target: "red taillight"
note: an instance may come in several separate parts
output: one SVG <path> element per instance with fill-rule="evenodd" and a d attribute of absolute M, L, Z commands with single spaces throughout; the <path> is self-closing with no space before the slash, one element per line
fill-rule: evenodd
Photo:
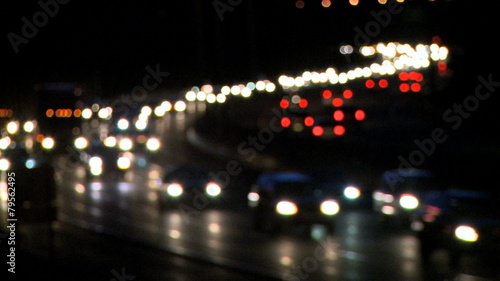
<path fill-rule="evenodd" d="M 407 92 L 411 89 L 410 88 L 409 84 L 405 83 L 401 83 L 403 84 L 400 84 L 399 88 L 401 92 Z"/>
<path fill-rule="evenodd" d="M 414 92 L 419 92 L 421 89 L 421 85 L 418 83 L 415 83 L 411 84 L 411 90 Z"/>
<path fill-rule="evenodd" d="M 289 105 L 289 101 L 284 99 L 280 101 L 280 107 L 284 109 L 288 108 Z"/>
<path fill-rule="evenodd" d="M 406 72 L 400 72 L 398 76 L 401 81 L 407 81 L 409 78 L 409 74 Z"/>
<path fill-rule="evenodd" d="M 362 110 L 357 110 L 354 115 L 355 119 L 359 121 L 361 121 L 365 119 L 366 115 L 364 111 Z"/>
<path fill-rule="evenodd" d="M 344 119 L 344 115 L 343 111 L 339 110 L 337 110 L 333 113 L 333 117 L 335 121 L 342 121 Z"/>
<path fill-rule="evenodd" d="M 301 99 L 299 102 L 299 106 L 300 108 L 304 108 L 308 106 L 308 101 L 305 99 Z"/>
<path fill-rule="evenodd" d="M 388 81 L 385 79 L 381 79 L 379 82 L 379 86 L 382 88 L 384 88 L 388 87 Z"/>
<path fill-rule="evenodd" d="M 350 90 L 348 89 L 344 91 L 343 94 L 343 95 L 345 99 L 349 99 L 353 97 L 353 92 Z"/>
<path fill-rule="evenodd" d="M 312 130 L 312 134 L 315 136 L 322 136 L 324 133 L 324 128 L 320 126 L 314 126 Z"/>
<path fill-rule="evenodd" d="M 339 107 L 343 105 L 343 100 L 340 98 L 334 98 L 332 101 L 332 105 L 336 107 Z"/>
<path fill-rule="evenodd" d="M 310 116 L 306 117 L 304 119 L 304 125 L 309 127 L 314 125 L 314 118 Z"/>
<path fill-rule="evenodd" d="M 324 99 L 328 99 L 332 97 L 332 92 L 329 90 L 324 90 L 322 94 L 322 95 Z"/>
<path fill-rule="evenodd" d="M 343 135 L 345 132 L 345 130 L 344 126 L 338 125 L 333 128 L 333 133 L 336 135 Z"/>
<path fill-rule="evenodd" d="M 375 86 L 375 82 L 374 81 L 370 79 L 371 80 L 367 80 L 365 83 L 366 88 L 369 88 L 370 89 L 374 87 Z"/>
<path fill-rule="evenodd" d="M 289 127 L 291 125 L 291 121 L 290 118 L 286 117 L 283 117 L 281 120 L 281 126 L 287 128 L 285 127 Z"/>

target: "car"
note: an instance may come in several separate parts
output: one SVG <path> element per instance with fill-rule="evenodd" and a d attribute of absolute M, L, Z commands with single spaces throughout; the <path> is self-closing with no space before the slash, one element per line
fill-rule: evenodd
<path fill-rule="evenodd" d="M 308 172 L 314 182 L 315 185 L 324 190 L 329 190 L 330 194 L 338 201 L 342 209 L 354 208 L 358 208 L 364 205 L 366 200 L 365 199 L 367 192 L 360 187 L 358 183 L 355 183 L 348 179 L 345 173 L 338 169 L 326 167 L 321 167 L 319 168 L 311 168 Z"/>
<path fill-rule="evenodd" d="M 254 229 L 259 230 L 273 232 L 278 231 L 283 227 L 290 224 L 320 224 L 324 225 L 328 228 L 332 228 L 334 221 L 334 217 L 340 212 L 340 206 L 331 189 L 323 188 L 315 185 L 312 177 L 308 174 L 303 172 L 289 171 L 282 172 L 265 172 L 260 175 L 251 189 L 247 197 L 249 205 L 253 213 L 254 225 Z"/>
<path fill-rule="evenodd" d="M 385 220 L 391 219 L 398 220 L 409 226 L 414 213 L 425 205 L 424 199 L 426 193 L 437 190 L 446 190 L 448 186 L 437 174 L 429 170 L 409 168 L 410 169 L 400 169 L 388 170 L 383 173 L 380 180 L 380 184 L 372 193 L 374 211 L 383 216 Z"/>
<path fill-rule="evenodd" d="M 204 208 L 206 204 L 201 202 L 210 202 L 212 205 L 216 203 L 222 195 L 222 185 L 212 178 L 211 178 L 210 174 L 204 167 L 188 164 L 184 164 L 169 170 L 165 173 L 158 191 L 159 206 L 161 211 L 178 207 L 182 203 L 190 207 L 200 209 L 198 205 L 202 203 Z"/>
<path fill-rule="evenodd" d="M 440 248 L 447 250 L 450 255 L 450 265 L 455 268 L 459 266 L 462 254 L 474 254 L 484 258 L 488 262 L 497 261 L 500 257 L 500 200 L 497 195 L 487 192 L 475 190 L 455 190 L 438 191 L 427 194 L 427 205 L 412 222 L 412 228 L 417 234 L 420 241 L 422 259 L 428 260 L 433 251 Z"/>

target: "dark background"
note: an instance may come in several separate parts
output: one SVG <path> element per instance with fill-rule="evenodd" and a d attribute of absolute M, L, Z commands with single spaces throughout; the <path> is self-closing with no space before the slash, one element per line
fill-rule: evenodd
<path fill-rule="evenodd" d="M 33 15 L 42 9 L 36 1 L 11 1 L 0 6 L 2 44 L 0 104 L 11 104 L 32 97 L 34 84 L 45 82 L 77 82 L 86 85 L 87 94 L 106 98 L 129 92 L 134 86 L 141 85 L 146 72 L 145 67 L 159 65 L 161 70 L 170 74 L 159 87 L 175 91 L 203 83 L 228 84 L 266 79 L 275 80 L 282 74 L 296 75 L 305 70 L 323 69 L 329 66 L 347 67 L 347 60 L 339 55 L 339 46 L 344 43 L 355 44 L 355 27 L 362 29 L 375 18 L 369 13 L 387 9 L 387 5 L 380 5 L 374 0 L 362 0 L 358 6 L 350 6 L 347 0 L 333 0 L 330 8 L 323 8 L 319 0 L 306 0 L 304 9 L 296 9 L 294 0 L 258 1 L 244 0 L 230 11 L 225 11 L 221 22 L 214 5 L 214 1 L 191 0 L 181 1 L 87 1 L 73 0 L 59 7 L 58 13 L 47 22 L 28 43 L 19 45 L 19 53 L 15 54 L 7 36 L 11 32 L 21 35 L 23 16 L 32 21 Z M 495 38 L 498 34 L 497 14 L 499 5 L 495 2 L 446 1 L 440 0 L 434 2 L 415 0 L 404 2 L 403 12 L 392 16 L 391 20 L 370 43 L 394 41 L 430 44 L 432 36 L 439 36 L 450 50 L 449 67 L 452 80 L 448 89 L 432 99 L 434 103 L 445 110 L 473 93 L 478 83 L 477 77 L 492 74 L 494 80 L 499 80 L 497 47 Z M 497 113 L 498 99 L 495 92 L 464 124 L 462 131 L 471 130 L 470 136 L 495 135 L 499 125 Z"/>

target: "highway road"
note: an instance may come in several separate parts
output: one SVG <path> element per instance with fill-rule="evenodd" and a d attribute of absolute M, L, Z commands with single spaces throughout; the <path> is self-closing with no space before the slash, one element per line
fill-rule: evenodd
<path fill-rule="evenodd" d="M 122 179 L 88 179 L 77 174 L 79 169 L 57 173 L 59 193 L 59 217 L 61 222 L 128 241 L 136 241 L 157 249 L 209 265 L 230 269 L 244 274 L 255 274 L 281 280 L 443 280 L 454 274 L 447 266 L 447 256 L 445 252 L 437 252 L 430 263 L 424 265 L 420 259 L 418 240 L 412 233 L 400 227 L 384 225 L 368 208 L 351 209 L 340 213 L 332 222 L 334 232 L 327 232 L 323 226 L 300 226 L 285 228 L 282 232 L 275 234 L 259 232 L 252 228 L 252 217 L 246 205 L 246 195 L 256 172 L 247 167 L 242 174 L 232 178 L 220 201 L 204 202 L 194 202 L 189 211 L 177 208 L 163 212 L 159 212 L 156 189 L 165 169 L 185 162 L 202 164 L 214 172 L 223 171 L 229 159 L 199 150 L 186 141 L 186 132 L 200 112 L 193 108 L 183 113 L 170 113 L 155 121 L 161 137 L 163 147 L 160 157 L 151 157 L 152 161 L 143 167 L 132 168 Z M 455 280 L 484 280 L 477 277 L 492 274 L 472 258 L 468 258 L 463 261 Z M 214 273 L 209 266 L 205 267 L 207 277 Z"/>

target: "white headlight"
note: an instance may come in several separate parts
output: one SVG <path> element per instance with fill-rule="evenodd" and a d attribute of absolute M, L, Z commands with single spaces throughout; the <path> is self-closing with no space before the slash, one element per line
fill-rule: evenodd
<path fill-rule="evenodd" d="M 206 193 L 210 196 L 214 197 L 220 195 L 221 191 L 221 189 L 219 185 L 215 183 L 211 182 L 207 184 L 206 189 Z"/>
<path fill-rule="evenodd" d="M 173 197 L 177 197 L 181 195 L 183 193 L 183 189 L 181 185 L 177 183 L 173 183 L 173 184 L 168 185 L 167 189 L 167 193 L 171 196 Z"/>
<path fill-rule="evenodd" d="M 131 161 L 128 157 L 122 156 L 118 158 L 117 163 L 118 168 L 123 169 L 127 169 L 131 167 Z"/>
<path fill-rule="evenodd" d="M 402 207 L 406 209 L 413 209 L 417 208 L 419 204 L 419 200 L 414 196 L 410 194 L 403 194 L 400 198 L 399 202 L 401 206 Z"/>
<path fill-rule="evenodd" d="M 84 149 L 88 146 L 88 142 L 86 138 L 84 137 L 77 137 L 74 142 L 74 146 L 78 149 Z"/>
<path fill-rule="evenodd" d="M 131 150 L 133 146 L 133 144 L 132 140 L 128 138 L 123 138 L 125 139 L 121 139 L 119 143 L 119 148 L 124 151 Z"/>
<path fill-rule="evenodd" d="M 5 171 L 9 169 L 10 165 L 10 161 L 8 160 L 9 159 L 4 158 L 0 159 L 0 169 L 1 171 Z"/>
<path fill-rule="evenodd" d="M 50 137 L 47 137 L 43 139 L 41 145 L 42 143 L 42 147 L 46 149 L 52 149 L 54 147 L 55 143 L 54 139 Z"/>
<path fill-rule="evenodd" d="M 296 214 L 298 210 L 297 206 L 293 203 L 288 201 L 280 201 L 276 206 L 276 210 L 279 214 L 284 215 L 292 215 Z"/>
<path fill-rule="evenodd" d="M 116 138 L 112 136 L 110 136 L 106 137 L 103 141 L 104 145 L 107 147 L 114 147 L 116 146 L 116 142 L 117 142 Z"/>
<path fill-rule="evenodd" d="M 146 145 L 147 149 L 151 151 L 155 151 L 159 149 L 161 145 L 160 142 L 160 140 L 156 138 L 151 138 L 147 140 Z"/>
<path fill-rule="evenodd" d="M 473 242 L 477 241 L 479 236 L 475 229 L 474 228 L 469 226 L 461 225 L 462 226 L 458 226 L 455 230 L 455 235 L 458 239 L 469 242 Z"/>
<path fill-rule="evenodd" d="M 320 209 L 323 214 L 329 215 L 333 215 L 337 214 L 340 210 L 340 206 L 339 205 L 336 201 L 332 200 L 327 200 L 321 203 Z"/>
<path fill-rule="evenodd" d="M 344 196 L 349 199 L 357 199 L 361 194 L 360 190 L 356 187 L 352 186 L 349 186 L 344 189 Z"/>
<path fill-rule="evenodd" d="M 260 197 L 258 193 L 256 192 L 251 192 L 247 195 L 247 199 L 252 202 L 256 202 L 259 201 Z"/>

